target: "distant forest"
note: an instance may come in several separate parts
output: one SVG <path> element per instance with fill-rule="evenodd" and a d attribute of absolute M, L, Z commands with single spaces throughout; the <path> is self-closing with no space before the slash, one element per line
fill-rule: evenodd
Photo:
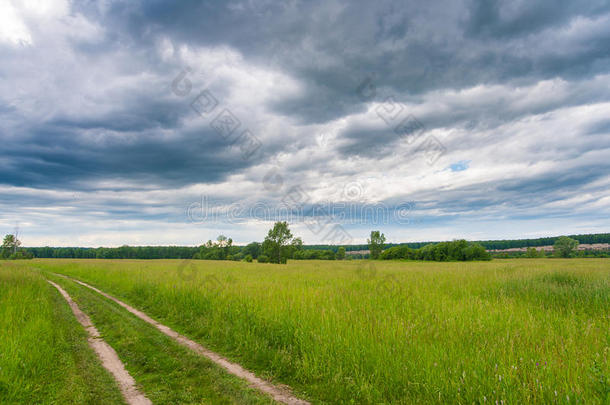
<path fill-rule="evenodd" d="M 201 247 L 169 246 L 123 246 L 115 248 L 108 248 L 104 247 L 94 248 L 70 247 L 29 247 L 24 249 L 37 258 L 94 258 L 117 259 L 189 259 L 201 251 Z M 474 241 L 489 250 L 553 245 L 559 236 L 533 239 L 501 240 Z M 334 255 L 326 254 L 322 251 L 331 251 L 336 253 L 339 247 L 334 245 L 303 245 L 303 250 L 313 250 L 312 254 L 306 255 L 302 258 L 329 258 Z M 570 235 L 570 237 L 577 240 L 580 244 L 610 243 L 610 233 L 598 234 Z M 427 245 L 436 244 L 441 242 L 414 242 L 398 244 L 388 243 L 384 245 L 385 249 L 398 246 L 405 246 L 415 250 Z M 344 246 L 346 251 L 359 251 L 369 249 L 367 244 Z M 233 254 L 239 254 L 240 250 L 245 250 L 253 244 L 246 246 L 233 246 Z"/>
<path fill-rule="evenodd" d="M 489 250 L 496 249 L 503 249 L 554 245 L 559 236 L 548 237 L 533 239 L 497 240 L 471 241 L 477 243 Z M 567 235 L 571 238 L 576 240 L 581 244 L 610 243 L 610 233 L 603 233 L 600 234 Z M 440 241 L 430 242 L 421 242 L 401 243 L 397 244 L 393 243 L 389 243 L 385 244 L 385 248 L 397 246 L 406 246 L 413 249 L 417 249 L 430 244 L 441 243 Z M 336 251 L 339 246 L 325 245 L 305 245 L 304 249 L 330 249 Z M 363 244 L 359 245 L 345 245 L 346 251 L 359 251 L 368 249 L 368 245 Z"/>

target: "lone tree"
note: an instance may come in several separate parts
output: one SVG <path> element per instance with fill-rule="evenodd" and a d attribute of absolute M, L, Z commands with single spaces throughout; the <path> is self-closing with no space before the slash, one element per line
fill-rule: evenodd
<path fill-rule="evenodd" d="M 289 228 L 287 222 L 276 222 L 273 227 L 268 233 L 262 245 L 262 251 L 269 259 L 270 263 L 286 263 L 288 258 L 291 258 L 295 250 L 302 249 L 302 242 L 301 238 L 294 238 Z"/>
<path fill-rule="evenodd" d="M 1 256 L 6 259 L 12 255 L 16 254 L 21 244 L 21 243 L 14 234 L 9 234 L 4 237 L 2 246 L 1 251 Z"/>
<path fill-rule="evenodd" d="M 230 238 L 225 237 L 227 236 L 220 234 L 217 238 L 217 245 L 221 248 L 230 247 L 232 244 L 232 239 Z"/>
<path fill-rule="evenodd" d="M 554 245 L 554 253 L 560 257 L 566 258 L 570 257 L 573 250 L 577 248 L 579 243 L 577 240 L 570 238 L 566 236 L 562 236 L 557 239 Z"/>
<path fill-rule="evenodd" d="M 370 238 L 371 239 L 367 239 L 368 247 L 369 245 L 370 257 L 372 259 L 378 259 L 384 247 L 384 242 L 385 244 L 386 239 L 384 234 L 380 233 L 380 231 L 371 231 Z"/>
<path fill-rule="evenodd" d="M 344 260 L 345 258 L 346 252 L 345 248 L 341 246 L 341 247 L 338 248 L 336 255 L 336 259 L 339 260 Z"/>

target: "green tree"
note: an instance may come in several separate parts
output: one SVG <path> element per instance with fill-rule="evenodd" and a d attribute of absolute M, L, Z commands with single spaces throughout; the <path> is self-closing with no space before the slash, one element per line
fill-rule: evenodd
<path fill-rule="evenodd" d="M 262 245 L 262 251 L 269 259 L 270 263 L 286 263 L 288 258 L 291 258 L 295 251 L 302 249 L 303 242 L 302 242 L 301 238 L 294 238 L 288 226 L 288 222 L 276 222 L 273 227 L 269 232 Z"/>
<path fill-rule="evenodd" d="M 223 259 L 227 259 L 231 255 L 232 245 L 233 242 L 231 238 L 228 238 L 224 235 L 218 235 L 216 245 L 220 251 L 220 257 Z"/>
<path fill-rule="evenodd" d="M 229 257 L 239 252 L 239 247 L 232 247 L 233 240 L 223 235 L 219 235 L 215 242 L 208 240 L 204 245 L 200 246 L 199 251 L 197 258 L 209 260 L 232 260 Z"/>
<path fill-rule="evenodd" d="M 540 253 L 538 251 L 535 247 L 528 247 L 526 251 L 525 256 L 528 258 L 536 258 L 541 257 Z"/>
<path fill-rule="evenodd" d="M 260 254 L 261 250 L 261 244 L 258 242 L 252 242 L 244 247 L 242 251 L 245 255 L 249 255 L 254 259 L 258 258 Z"/>
<path fill-rule="evenodd" d="M 296 253 L 299 252 L 303 251 L 303 242 L 301 237 L 296 237 L 294 238 L 293 238 L 290 244 L 290 247 L 288 251 L 289 253 L 289 258 L 293 258 Z"/>
<path fill-rule="evenodd" d="M 345 259 L 346 251 L 344 247 L 339 247 L 336 254 L 336 259 L 339 260 L 343 260 Z"/>
<path fill-rule="evenodd" d="M 1 251 L 2 258 L 7 258 L 14 254 L 16 254 L 21 244 L 21 243 L 14 234 L 8 234 L 4 237 L 2 246 Z"/>
<path fill-rule="evenodd" d="M 560 257 L 566 258 L 571 256 L 572 251 L 577 248 L 579 243 L 577 240 L 570 238 L 566 236 L 562 236 L 557 239 L 554 245 L 554 253 Z"/>
<path fill-rule="evenodd" d="M 463 253 L 462 258 L 458 259 L 459 260 L 467 261 L 478 260 L 491 260 L 491 256 L 486 250 L 483 246 L 477 243 L 469 243 L 462 251 Z"/>
<path fill-rule="evenodd" d="M 384 235 L 378 231 L 371 231 L 370 237 L 367 241 L 370 253 L 370 259 L 378 259 L 380 255 L 383 250 L 386 239 Z"/>

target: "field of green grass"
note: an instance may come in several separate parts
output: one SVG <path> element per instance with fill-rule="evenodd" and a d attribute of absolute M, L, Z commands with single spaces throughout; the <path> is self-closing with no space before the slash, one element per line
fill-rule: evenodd
<path fill-rule="evenodd" d="M 46 282 L 41 275 L 28 269 L 20 263 L 0 262 L 0 404 L 123 404 L 121 393 L 111 376 L 104 370 L 87 343 L 87 333 L 77 321 L 68 305 L 56 289 Z"/>
<path fill-rule="evenodd" d="M 89 315 L 107 343 L 115 350 L 129 372 L 140 386 L 143 393 L 155 404 L 271 404 L 273 400 L 249 387 L 245 382 L 228 374 L 208 360 L 194 353 L 161 333 L 157 329 L 129 313 L 115 303 L 76 283 L 54 275 L 47 275 L 53 281 L 63 286 L 83 311 Z"/>
<path fill-rule="evenodd" d="M 83 311 L 88 314 L 106 342 L 111 345 L 145 394 L 156 404 L 271 404 L 270 398 L 248 387 L 244 381 L 229 375 L 208 360 L 181 346 L 152 327 L 101 296 L 71 281 L 27 267 L 25 262 L 0 262 L 0 404 L 125 404 L 117 385 L 88 345 L 86 332 L 76 319 L 66 301 L 55 288 L 45 281 L 45 277 L 63 286 Z"/>
<path fill-rule="evenodd" d="M 26 265 L 50 277 L 50 272 L 62 273 L 89 283 L 148 313 L 163 323 L 273 381 L 290 385 L 297 394 L 316 403 L 414 403 L 418 402 L 459 403 L 610 403 L 610 262 L 606 259 L 520 259 L 470 263 L 330 261 L 303 261 L 280 265 L 220 261 L 52 260 L 33 260 Z M 93 302 L 84 295 L 80 301 Z"/>

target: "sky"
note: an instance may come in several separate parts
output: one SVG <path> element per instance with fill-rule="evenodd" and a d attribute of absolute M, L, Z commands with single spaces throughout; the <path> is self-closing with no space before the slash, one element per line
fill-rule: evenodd
<path fill-rule="evenodd" d="M 47 0 L 0 0 L 0 233 L 12 233 L 17 227 L 24 246 L 198 245 L 223 233 L 239 244 L 262 240 L 275 220 L 286 220 L 305 243 L 363 244 L 372 229 L 381 230 L 390 242 L 466 239 L 474 240 L 524 238 L 610 231 L 610 1 L 526 0 L 376 1 L 209 1 L 111 0 L 89 1 Z"/>

